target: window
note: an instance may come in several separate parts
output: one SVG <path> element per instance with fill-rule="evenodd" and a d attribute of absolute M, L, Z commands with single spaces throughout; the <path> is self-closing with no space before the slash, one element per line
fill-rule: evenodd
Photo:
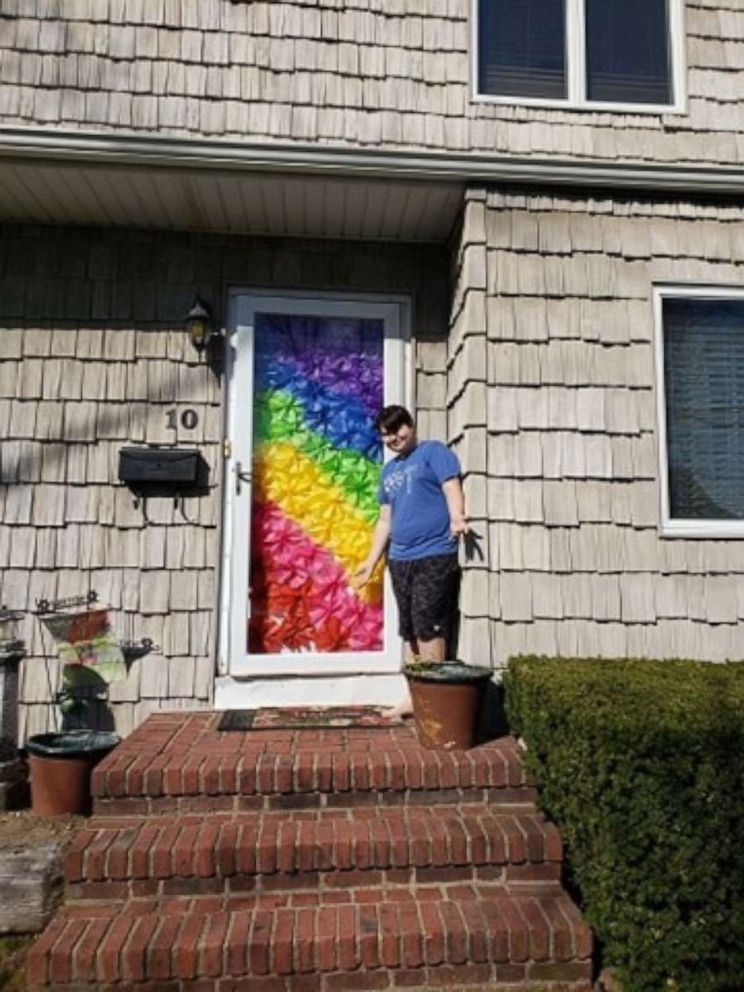
<path fill-rule="evenodd" d="M 744 537 L 744 290 L 715 290 L 656 289 L 657 336 L 657 364 L 659 408 L 662 505 L 662 527 L 665 534 L 687 536 Z"/>
<path fill-rule="evenodd" d="M 672 67 L 680 64 L 681 33 L 681 0 L 475 0 L 477 45 L 477 96 L 497 101 L 545 104 L 588 108 L 626 108 L 638 110 L 681 109 L 681 84 Z"/>

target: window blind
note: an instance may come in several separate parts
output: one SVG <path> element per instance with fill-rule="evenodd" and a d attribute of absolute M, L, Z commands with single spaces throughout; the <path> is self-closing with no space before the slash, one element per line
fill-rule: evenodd
<path fill-rule="evenodd" d="M 699 300 L 668 298 L 663 300 L 664 369 L 666 400 L 668 473 L 671 517 L 677 519 L 744 519 L 744 300 Z"/>
<path fill-rule="evenodd" d="M 561 99 L 566 97 L 565 15 L 564 0 L 479 0 L 479 91 L 486 94 Z"/>
<path fill-rule="evenodd" d="M 669 24 L 666 0 L 585 0 L 586 18 L 586 44 L 587 98 L 592 101 L 664 104 L 672 103 L 671 85 Z"/>

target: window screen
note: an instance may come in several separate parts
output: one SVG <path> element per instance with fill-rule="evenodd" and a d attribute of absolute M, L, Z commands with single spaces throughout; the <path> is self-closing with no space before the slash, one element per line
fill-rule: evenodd
<path fill-rule="evenodd" d="M 665 377 L 670 514 L 677 519 L 744 519 L 744 300 L 699 300 L 667 298 L 663 300 L 664 370 Z"/>
<path fill-rule="evenodd" d="M 586 18 L 586 42 L 587 98 L 592 101 L 635 103 L 668 104 L 672 102 L 670 72 L 670 48 L 667 0 L 585 0 Z"/>
<path fill-rule="evenodd" d="M 479 91 L 486 94 L 559 99 L 566 97 L 565 48 L 565 19 L 564 0 L 479 0 L 479 68 Z"/>

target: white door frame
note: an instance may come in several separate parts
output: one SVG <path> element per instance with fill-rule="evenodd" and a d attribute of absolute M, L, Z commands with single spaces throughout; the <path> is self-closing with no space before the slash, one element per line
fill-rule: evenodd
<path fill-rule="evenodd" d="M 360 676 L 365 683 L 373 676 L 399 672 L 403 646 L 395 628 L 395 605 L 387 574 L 385 578 L 385 644 L 382 652 L 358 652 L 350 655 L 308 654 L 248 655 L 245 649 L 247 610 L 239 610 L 239 602 L 247 602 L 249 557 L 250 515 L 252 501 L 251 482 L 239 480 L 237 471 L 249 472 L 252 464 L 253 342 L 255 313 L 268 312 L 303 315 L 364 317 L 385 320 L 384 371 L 384 402 L 413 403 L 413 374 L 411 328 L 411 302 L 408 297 L 387 295 L 265 290 L 234 288 L 230 293 L 227 328 L 225 376 L 226 392 L 226 458 L 224 475 L 223 540 L 218 671 L 230 681 L 267 677 L 304 676 L 311 679 L 326 675 Z M 242 430 L 235 430 L 238 411 L 237 381 L 241 382 L 241 393 L 251 398 L 240 410 Z M 235 532 L 246 535 L 239 554 L 232 545 Z"/>

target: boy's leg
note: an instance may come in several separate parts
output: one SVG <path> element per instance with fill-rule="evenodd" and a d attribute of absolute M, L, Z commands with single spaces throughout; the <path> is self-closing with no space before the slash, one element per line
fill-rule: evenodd
<path fill-rule="evenodd" d="M 388 561 L 388 565 L 399 614 L 399 634 L 404 640 L 404 660 L 407 665 L 417 659 L 419 655 L 419 644 L 413 633 L 411 613 L 412 573 L 412 562 Z M 412 714 L 412 708 L 409 694 L 406 690 L 405 698 L 396 706 L 385 709 L 382 715 L 388 719 L 397 719 Z"/>
<path fill-rule="evenodd" d="M 412 642 L 406 642 L 406 662 L 411 661 L 416 658 L 422 661 L 432 663 L 444 661 L 446 656 L 446 640 L 442 638 L 433 638 L 428 640 L 419 639 Z M 389 719 L 396 719 L 412 715 L 413 709 L 410 693 L 407 689 L 404 699 L 394 707 L 385 710 L 383 715 Z"/>
<path fill-rule="evenodd" d="M 419 560 L 411 563 L 405 598 L 407 631 L 412 629 L 416 636 L 410 639 L 406 637 L 406 661 L 411 660 L 412 654 L 424 662 L 435 663 L 447 660 L 447 639 L 456 614 L 459 588 L 459 568 L 456 554 Z M 397 706 L 385 711 L 386 716 L 392 719 L 411 715 L 413 711 L 410 695 L 407 691 L 406 696 Z M 400 607 L 401 598 L 397 596 Z"/>
<path fill-rule="evenodd" d="M 441 637 L 436 637 L 426 640 L 420 637 L 418 641 L 419 649 L 419 656 L 422 661 L 433 663 L 442 662 L 446 659 L 446 652 L 447 642 L 445 638 Z"/>
<path fill-rule="evenodd" d="M 406 689 L 404 697 L 399 703 L 392 707 L 387 708 L 383 711 L 382 716 L 392 720 L 402 718 L 413 714 L 412 704 L 409 691 Z M 405 664 L 408 664 L 422 657 L 422 645 L 415 639 L 405 640 L 404 657 Z"/>
<path fill-rule="evenodd" d="M 448 642 L 457 618 L 460 580 L 460 570 L 457 555 L 442 555 L 420 560 L 413 584 L 411 603 L 412 626 L 418 640 L 422 660 L 434 663 L 447 660 Z"/>

